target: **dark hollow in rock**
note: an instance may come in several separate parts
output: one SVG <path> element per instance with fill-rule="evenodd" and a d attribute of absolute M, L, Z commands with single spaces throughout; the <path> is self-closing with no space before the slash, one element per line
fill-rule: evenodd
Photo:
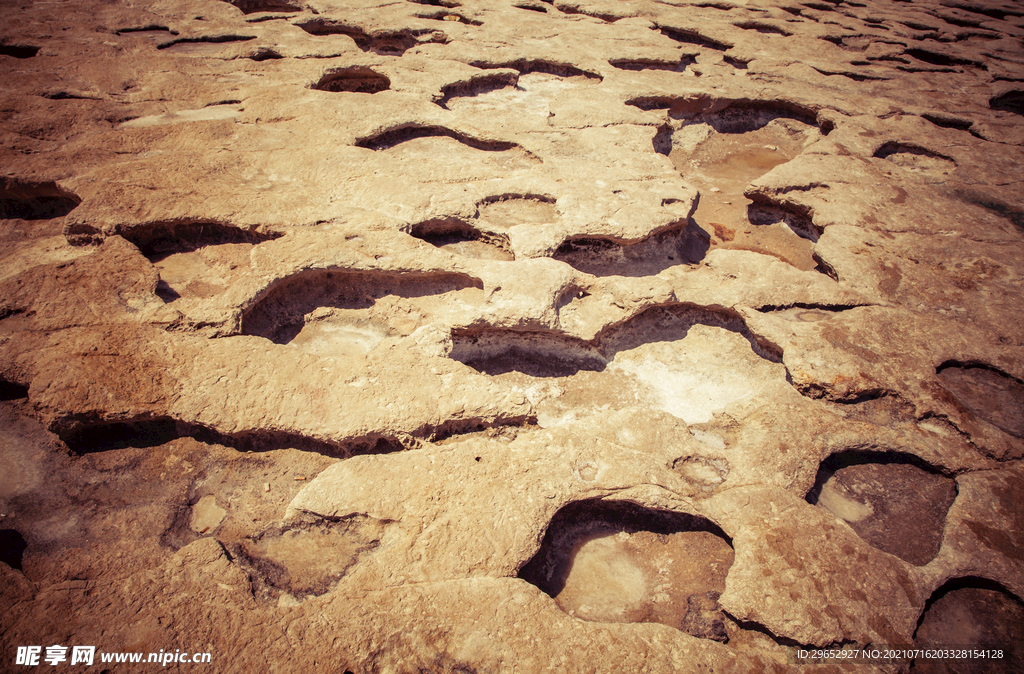
<path fill-rule="evenodd" d="M 747 21 L 734 24 L 736 27 L 747 30 L 753 30 L 763 34 L 775 34 L 785 36 L 791 36 L 792 33 L 774 25 L 755 21 Z"/>
<path fill-rule="evenodd" d="M 27 548 L 27 543 L 19 531 L 14 529 L 0 529 L 0 562 L 5 563 L 13 569 L 22 571 L 22 562 L 24 553 Z"/>
<path fill-rule="evenodd" d="M 469 97 L 507 87 L 515 87 L 518 82 L 518 74 L 507 73 L 490 73 L 474 76 L 467 80 L 462 80 L 445 85 L 441 89 L 442 96 L 437 102 L 441 107 L 446 108 L 448 103 L 452 98 L 463 97 Z"/>
<path fill-rule="evenodd" d="M 898 23 L 901 23 L 909 28 L 913 30 L 926 32 L 927 33 L 933 33 L 940 30 L 937 26 L 924 24 L 922 23 L 910 20 L 902 20 Z"/>
<path fill-rule="evenodd" d="M 865 392 L 854 398 L 839 400 L 832 402 L 821 401 L 835 412 L 847 418 L 880 426 L 893 427 L 905 423 L 915 423 L 917 420 L 916 407 L 902 400 L 897 396 L 885 391 L 876 390 Z M 824 307 L 817 308 L 816 314 L 821 315 L 828 311 L 845 310 L 853 306 L 832 309 Z"/>
<path fill-rule="evenodd" d="M 702 517 L 641 507 L 630 502 L 595 500 L 573 502 L 559 510 L 550 523 L 537 553 L 520 570 L 518 576 L 549 594 L 564 611 L 579 619 L 604 622 L 655 622 L 668 625 L 700 638 L 727 641 L 726 618 L 718 603 L 734 554 L 730 538 L 715 524 Z M 588 464 L 578 469 L 584 477 L 596 469 Z"/>
<path fill-rule="evenodd" d="M 36 56 L 41 47 L 26 45 L 13 45 L 7 44 L 5 45 L 0 45 L 0 55 L 21 59 L 26 59 Z"/>
<path fill-rule="evenodd" d="M 280 53 L 270 48 L 265 47 L 261 47 L 252 54 L 247 57 L 251 60 L 259 62 L 270 60 L 275 60 L 285 58 Z"/>
<path fill-rule="evenodd" d="M 703 259 L 710 247 L 710 238 L 691 218 L 682 223 L 654 234 L 639 242 L 627 244 L 594 237 L 579 237 L 565 241 L 552 256 L 583 272 L 597 276 L 621 276 L 634 277 L 655 275 L 670 267 L 681 264 L 697 264 Z"/>
<path fill-rule="evenodd" d="M 652 145 L 655 152 L 667 156 L 671 155 L 672 147 L 672 137 L 673 129 L 667 124 L 660 126 L 652 140 Z"/>
<path fill-rule="evenodd" d="M 668 26 L 656 26 L 655 29 L 659 30 L 665 36 L 677 42 L 703 47 L 719 51 L 725 51 L 733 47 L 734 45 L 709 38 L 693 30 L 679 28 Z"/>
<path fill-rule="evenodd" d="M 916 674 L 1024 674 L 1024 603 L 999 584 L 982 578 L 962 578 L 949 581 L 932 594 L 919 621 L 914 641 L 914 648 L 944 648 L 954 645 L 958 648 L 1004 651 L 1001 659 L 938 660 L 921 658 L 914 661 L 910 670 Z"/>
<path fill-rule="evenodd" d="M 170 42 L 158 45 L 158 49 L 163 50 L 168 49 L 172 49 L 180 45 L 184 48 L 190 45 L 213 44 L 217 44 L 239 42 L 243 42 L 255 39 L 257 36 L 231 35 L 221 35 L 219 36 L 207 36 L 196 38 L 189 38 L 174 40 Z"/>
<path fill-rule="evenodd" d="M 602 76 L 597 73 L 586 71 L 567 63 L 540 59 L 519 59 L 497 63 L 485 61 L 473 61 L 468 64 L 472 66 L 483 69 L 491 69 L 506 68 L 516 70 L 522 75 L 532 73 L 542 73 L 562 77 L 584 77 L 591 79 L 603 80 Z"/>
<path fill-rule="evenodd" d="M 471 329 L 452 332 L 453 348 L 449 356 L 482 373 L 493 376 L 509 373 L 514 371 L 534 377 L 570 377 L 580 371 L 603 371 L 608 361 L 592 346 L 580 340 L 549 334 L 496 329 L 475 330 Z"/>
<path fill-rule="evenodd" d="M 406 51 L 417 44 L 419 36 L 433 32 L 426 29 L 415 30 L 409 29 L 368 32 L 361 28 L 320 18 L 295 24 L 311 35 L 321 36 L 336 35 L 344 35 L 353 39 L 359 49 L 365 52 L 371 52 L 381 55 L 401 56 Z M 434 41 L 444 39 L 443 34 L 438 34 L 436 38 L 430 38 Z"/>
<path fill-rule="evenodd" d="M 873 155 L 874 157 L 888 159 L 897 154 L 912 154 L 930 157 L 945 160 L 949 162 L 953 162 L 952 158 L 916 145 L 891 141 L 878 148 Z"/>
<path fill-rule="evenodd" d="M 411 235 L 434 246 L 466 257 L 510 261 L 515 260 L 507 236 L 483 232 L 463 221 L 456 218 L 434 219 L 412 225 L 409 231 Z"/>
<path fill-rule="evenodd" d="M 448 11 L 446 12 L 437 12 L 429 14 L 425 14 L 417 15 L 418 18 L 441 21 L 457 22 L 466 25 L 478 26 L 483 25 L 481 21 L 469 18 L 464 15 Z"/>
<path fill-rule="evenodd" d="M 80 204 L 81 200 L 62 189 L 52 182 L 40 183 L 24 183 L 0 179 L 0 219 L 46 220 L 65 216 Z"/>
<path fill-rule="evenodd" d="M 658 70 L 674 72 L 683 72 L 687 66 L 696 62 L 694 57 L 689 55 L 685 55 L 679 60 L 635 59 L 618 59 L 610 60 L 609 64 L 618 69 L 633 71 L 652 70 Z"/>
<path fill-rule="evenodd" d="M 284 234 L 277 232 L 262 232 L 255 230 L 249 230 L 214 222 L 161 222 L 122 229 L 119 234 L 132 243 L 151 261 L 158 261 L 172 254 L 197 250 L 206 246 L 233 243 L 250 243 L 255 244 L 279 238 Z"/>
<path fill-rule="evenodd" d="M 158 283 L 154 293 L 166 303 L 171 303 L 181 298 L 181 294 L 172 287 L 162 278 Z"/>
<path fill-rule="evenodd" d="M 677 341 L 685 338 L 692 327 L 698 324 L 722 328 L 743 335 L 757 355 L 772 362 L 781 362 L 781 353 L 771 344 L 763 343 L 749 331 L 739 314 L 730 310 L 713 311 L 691 304 L 674 304 L 649 308 L 625 322 L 606 329 L 590 342 L 553 332 L 532 332 L 495 328 L 471 328 L 452 331 L 453 348 L 449 356 L 485 374 L 498 375 L 514 371 L 534 377 L 560 377 L 571 376 L 582 370 L 602 371 L 618 352 L 633 349 L 648 343 Z"/>
<path fill-rule="evenodd" d="M 557 9 L 567 15 L 581 15 L 599 19 L 607 23 L 613 23 L 626 17 L 622 15 L 609 12 L 604 12 L 596 10 L 594 6 L 586 7 L 578 5 L 564 4 L 560 4 Z"/>
<path fill-rule="evenodd" d="M 947 389 L 971 412 L 1005 432 L 1015 437 L 1024 439 L 1024 382 L 985 364 L 967 364 L 951 362 L 942 364 L 937 370 L 937 375 L 943 386 Z"/>
<path fill-rule="evenodd" d="M 913 48 L 905 51 L 904 53 L 926 63 L 938 66 L 965 66 L 987 70 L 987 66 L 980 62 L 968 59 L 940 53 L 918 48 Z"/>
<path fill-rule="evenodd" d="M 448 137 L 475 149 L 486 151 L 505 151 L 521 147 L 515 143 L 504 141 L 482 139 L 474 138 L 454 130 L 438 126 L 423 126 L 415 124 L 405 124 L 387 130 L 373 136 L 358 140 L 354 145 L 378 151 L 386 150 L 413 139 L 428 137 Z"/>
<path fill-rule="evenodd" d="M 680 100 L 673 104 L 669 114 L 676 118 L 691 119 L 695 117 L 700 121 L 706 123 L 719 133 L 730 134 L 743 134 L 760 129 L 777 119 L 792 119 L 810 126 L 818 126 L 816 112 L 810 108 L 786 101 L 756 100 L 742 100 L 734 102 L 723 109 L 712 112 L 702 112 L 715 104 L 711 97 L 697 97 L 684 101 Z"/>
<path fill-rule="evenodd" d="M 22 399 L 28 397 L 28 387 L 26 386 L 0 379 L 0 401 Z"/>
<path fill-rule="evenodd" d="M 0 198 L 0 219 L 46 220 L 65 216 L 78 206 L 79 202 L 73 198 L 54 196 L 39 196 L 26 199 L 6 199 Z"/>
<path fill-rule="evenodd" d="M 140 33 L 147 34 L 152 37 L 165 33 L 169 35 L 177 35 L 178 33 L 169 29 L 168 27 L 155 24 L 151 24 L 141 27 L 130 27 L 117 30 L 116 33 L 119 36 L 127 34 Z"/>
<path fill-rule="evenodd" d="M 104 421 L 84 422 L 65 420 L 59 422 L 55 432 L 70 450 L 79 455 L 131 448 L 148 448 L 157 447 L 180 438 L 189 437 L 206 444 L 216 444 L 242 451 L 261 452 L 290 448 L 337 457 L 349 456 L 359 453 L 385 453 L 404 449 L 398 441 L 383 436 L 371 435 L 342 444 L 329 442 L 296 433 L 270 430 L 225 434 L 210 428 L 165 417 L 158 417 L 117 422 Z"/>
<path fill-rule="evenodd" d="M 874 81 L 885 81 L 891 78 L 880 76 L 869 75 L 847 71 L 829 70 L 815 67 L 814 70 L 823 75 L 828 76 L 841 76 L 851 80 L 859 82 Z"/>
<path fill-rule="evenodd" d="M 675 342 L 685 338 L 694 325 L 703 325 L 720 328 L 738 334 L 748 341 L 752 351 L 760 357 L 771 362 L 781 363 L 781 350 L 772 344 L 763 341 L 751 332 L 739 313 L 730 309 L 711 309 L 688 303 L 679 303 L 648 308 L 622 324 L 609 327 L 597 335 L 595 340 L 605 358 L 612 359 L 618 352 L 635 349 L 641 345 L 658 342 Z"/>
<path fill-rule="evenodd" d="M 999 8 L 993 7 L 986 7 L 980 4 L 972 4 L 961 2 L 945 2 L 944 5 L 972 13 L 981 14 L 999 20 L 1005 20 L 1007 16 L 1018 17 L 1024 16 L 1024 12 L 1019 9 L 1009 7 L 1005 5 Z"/>
<path fill-rule="evenodd" d="M 676 99 L 675 97 L 667 96 L 642 96 L 629 99 L 624 102 L 628 105 L 633 106 L 646 111 L 663 109 L 667 110 L 671 108 Z"/>
<path fill-rule="evenodd" d="M 389 295 L 405 298 L 416 298 L 455 292 L 468 288 L 483 289 L 480 279 L 459 273 L 439 272 L 420 272 L 394 273 L 375 271 L 307 270 L 277 281 L 269 286 L 251 307 L 243 313 L 241 321 L 243 334 L 263 337 L 279 344 L 289 343 L 299 334 L 306 322 L 306 315 L 316 309 L 323 307 L 342 309 L 369 309 L 379 299 Z"/>
<path fill-rule="evenodd" d="M 294 16 L 279 14 L 266 14 L 264 15 L 246 19 L 246 23 L 260 23 L 272 21 L 280 21 L 292 18 Z"/>
<path fill-rule="evenodd" d="M 317 90 L 328 92 L 339 92 L 376 93 L 389 89 L 391 83 L 389 78 L 366 67 L 356 66 L 352 67 L 332 70 L 322 76 L 311 88 Z"/>
<path fill-rule="evenodd" d="M 981 20 L 958 16 L 948 13 L 940 15 L 936 14 L 937 17 L 948 24 L 964 28 L 974 28 L 981 27 L 982 23 Z"/>
<path fill-rule="evenodd" d="M 242 11 L 244 14 L 248 14 L 260 12 L 300 12 L 302 8 L 297 5 L 281 0 L 225 0 Z"/>
<path fill-rule="evenodd" d="M 416 4 L 441 7 L 450 8 L 460 7 L 461 3 L 451 0 L 408 0 Z"/>
<path fill-rule="evenodd" d="M 1009 112 L 1019 115 L 1024 115 L 1024 91 L 1019 90 L 1015 90 L 994 97 L 989 101 L 990 109 Z"/>
<path fill-rule="evenodd" d="M 958 189 L 953 191 L 954 195 L 963 201 L 983 208 L 1004 218 L 1024 232 L 1024 211 L 1018 208 L 996 200 L 986 194 L 970 190 Z"/>
<path fill-rule="evenodd" d="M 802 238 L 816 243 L 824 231 L 814 224 L 810 213 L 802 210 L 795 206 L 775 204 L 767 201 L 758 201 L 759 194 L 746 195 L 755 201 L 747 207 L 747 219 L 754 226 L 767 226 L 779 222 L 783 222 L 795 233 Z"/>
<path fill-rule="evenodd" d="M 919 458 L 908 455 L 874 452 L 848 451 L 832 455 L 821 464 L 814 486 L 807 496 L 807 502 L 821 507 L 847 522 L 860 537 L 875 547 L 917 566 L 924 566 L 939 553 L 947 513 L 956 496 L 956 482 Z"/>
<path fill-rule="evenodd" d="M 952 158 L 914 144 L 895 142 L 886 142 L 874 153 L 873 157 L 885 159 L 909 171 L 924 174 L 940 175 L 947 174 L 956 168 L 956 163 Z"/>
<path fill-rule="evenodd" d="M 68 447 L 77 454 L 123 449 L 131 447 L 146 448 L 155 447 L 172 441 L 182 436 L 175 421 L 167 418 L 121 422 L 113 422 L 78 425 L 68 430 L 58 430 L 57 434 Z"/>
<path fill-rule="evenodd" d="M 547 9 L 542 5 L 535 4 L 519 3 L 512 6 L 522 9 L 536 12 L 541 13 L 547 13 Z"/>

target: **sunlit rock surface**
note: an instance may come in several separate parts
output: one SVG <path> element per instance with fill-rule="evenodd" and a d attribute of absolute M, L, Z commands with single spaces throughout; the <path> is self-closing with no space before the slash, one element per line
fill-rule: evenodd
<path fill-rule="evenodd" d="M 3 2 L 0 12 L 0 595 L 3 670 L 13 666 L 18 646 L 96 645 L 101 652 L 210 652 L 216 672 L 756 672 L 801 670 L 800 649 L 846 645 L 1004 647 L 1008 663 L 1018 661 L 1024 580 L 1024 119 L 1024 11 L 1018 3 L 980 0 L 826 2 L 642 0 L 123 1 L 102 3 Z M 916 662 L 914 671 L 944 671 L 940 662 Z M 898 666 L 864 662 L 864 671 L 898 671 Z"/>

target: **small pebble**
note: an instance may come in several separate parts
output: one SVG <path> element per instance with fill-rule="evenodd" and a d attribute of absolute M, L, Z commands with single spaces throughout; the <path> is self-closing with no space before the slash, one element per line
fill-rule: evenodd
<path fill-rule="evenodd" d="M 777 151 L 777 146 L 770 145 L 766 145 L 765 144 L 764 149 L 772 151 Z"/>
<path fill-rule="evenodd" d="M 263 487 L 265 492 L 270 492 L 270 484 L 265 482 Z"/>
<path fill-rule="evenodd" d="M 711 192 L 716 193 L 720 193 L 721 191 L 722 190 L 716 187 L 712 187 L 710 190 Z"/>

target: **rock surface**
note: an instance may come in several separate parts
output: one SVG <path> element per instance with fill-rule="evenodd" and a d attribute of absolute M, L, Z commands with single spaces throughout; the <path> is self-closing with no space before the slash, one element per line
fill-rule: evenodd
<path fill-rule="evenodd" d="M 210 652 L 216 671 L 461 672 L 755 672 L 804 670 L 800 649 L 847 645 L 1014 647 L 1024 591 L 1024 122 L 1024 9 L 1000 0 L 790 2 L 786 0 L 296 0 L 129 0 L 105 3 L 4 3 L 0 33 L 0 457 L 0 658 L 11 667 L 19 646 L 96 645 L 99 652 Z M 861 662 L 858 671 L 899 671 L 899 663 Z"/>

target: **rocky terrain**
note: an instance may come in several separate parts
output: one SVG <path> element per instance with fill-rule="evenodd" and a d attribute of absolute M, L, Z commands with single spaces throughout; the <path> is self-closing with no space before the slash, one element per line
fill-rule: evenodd
<path fill-rule="evenodd" d="M 105 0 L 87 3 L 4 0 L 0 4 L 0 670 L 15 671 L 18 647 L 95 645 L 99 651 L 211 652 L 212 665 L 97 665 L 84 671 L 352 672 L 555 672 L 1024 671 L 1024 5 L 1010 0 Z M 1001 661 L 811 663 L 800 650 L 865 646 L 986 646 L 1007 651 Z"/>

